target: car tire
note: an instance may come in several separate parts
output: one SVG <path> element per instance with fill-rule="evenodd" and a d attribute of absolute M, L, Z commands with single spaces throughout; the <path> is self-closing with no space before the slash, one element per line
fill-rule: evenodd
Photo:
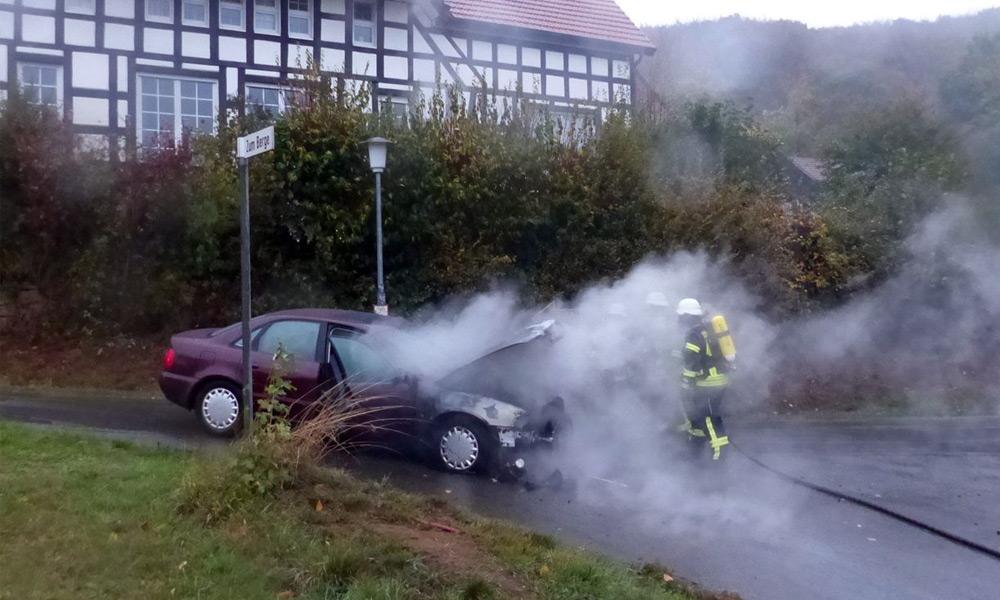
<path fill-rule="evenodd" d="M 193 409 L 201 425 L 209 434 L 219 437 L 233 437 L 241 429 L 243 413 L 240 389 L 235 385 L 228 382 L 216 381 L 204 385 L 197 394 L 193 405 Z"/>
<path fill-rule="evenodd" d="M 473 418 L 459 415 L 447 418 L 432 427 L 429 443 L 432 463 L 437 468 L 447 472 L 463 474 L 477 472 L 488 472 L 497 453 L 499 442 L 483 423 Z"/>

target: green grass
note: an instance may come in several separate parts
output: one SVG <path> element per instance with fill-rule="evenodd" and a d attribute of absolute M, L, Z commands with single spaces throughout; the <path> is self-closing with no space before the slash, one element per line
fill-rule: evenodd
<path fill-rule="evenodd" d="M 247 501 L 207 525 L 204 513 L 190 508 L 192 495 L 214 493 L 215 485 L 201 480 L 222 475 L 229 458 L 217 456 L 206 457 L 0 422 L 0 600 L 145 598 L 220 599 L 294 598 L 360 600 L 500 600 L 512 596 L 510 585 L 517 584 L 519 598 L 559 599 L 631 599 L 676 600 L 711 596 L 663 582 L 661 569 L 641 571 L 561 546 L 551 539 L 504 524 L 463 515 L 434 500 L 401 492 L 382 482 L 362 482 L 341 471 L 321 470 L 293 489 Z M 417 524 L 421 518 L 454 523 L 463 533 L 453 535 L 467 544 L 465 568 L 453 568 L 390 532 L 430 535 Z"/>

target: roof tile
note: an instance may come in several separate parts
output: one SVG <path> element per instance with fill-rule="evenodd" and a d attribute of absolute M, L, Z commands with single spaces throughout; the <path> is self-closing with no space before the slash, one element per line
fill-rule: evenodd
<path fill-rule="evenodd" d="M 625 14 L 614 0 L 443 0 L 451 15 L 455 18 L 557 33 L 647 48 L 653 47 L 648 38 Z"/>

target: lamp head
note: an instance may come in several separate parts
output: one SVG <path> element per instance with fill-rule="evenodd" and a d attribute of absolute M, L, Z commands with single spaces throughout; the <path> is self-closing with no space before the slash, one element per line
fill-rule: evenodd
<path fill-rule="evenodd" d="M 367 146 L 368 150 L 370 167 L 374 173 L 380 173 L 384 172 L 387 161 L 388 146 L 393 142 L 385 138 L 381 137 L 373 137 L 361 143 Z"/>

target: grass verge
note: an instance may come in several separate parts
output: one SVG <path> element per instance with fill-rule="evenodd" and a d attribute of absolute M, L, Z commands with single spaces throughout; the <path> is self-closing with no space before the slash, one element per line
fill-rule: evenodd
<path fill-rule="evenodd" d="M 530 598 L 549 599 L 640 599 L 674 600 L 732 597 L 699 592 L 676 582 L 665 583 L 662 569 L 651 567 L 639 570 L 561 546 L 547 537 L 455 512 L 438 501 L 403 493 L 383 483 L 359 481 L 341 471 L 313 468 L 293 486 L 282 486 L 277 494 L 224 494 L 219 489 L 236 454 L 198 456 L 0 422 L 0 565 L 0 599 L 161 598 L 299 598 L 369 600 Z M 239 486 L 255 486 L 261 482 L 243 480 Z"/>

